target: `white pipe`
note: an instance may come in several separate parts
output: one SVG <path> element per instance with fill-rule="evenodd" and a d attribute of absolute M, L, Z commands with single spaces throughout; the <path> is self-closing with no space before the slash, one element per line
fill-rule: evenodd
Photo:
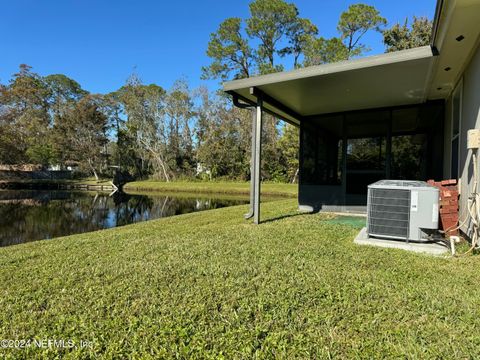
<path fill-rule="evenodd" d="M 472 187 L 471 194 L 467 202 L 467 215 L 469 215 L 472 226 L 472 239 L 471 246 L 468 251 L 460 255 L 465 255 L 471 252 L 476 248 L 479 237 L 480 225 L 479 227 L 480 219 L 480 194 L 478 194 L 478 175 L 477 152 L 478 149 L 472 149 L 473 175 L 473 182 Z M 450 236 L 450 241 L 452 245 L 452 255 L 455 255 L 454 245 L 454 241 Z M 467 216 L 466 220 L 469 218 Z"/>
<path fill-rule="evenodd" d="M 455 245 L 455 238 L 458 238 L 458 236 L 450 236 L 450 240 L 451 252 L 452 256 L 455 256 L 456 252 Z"/>

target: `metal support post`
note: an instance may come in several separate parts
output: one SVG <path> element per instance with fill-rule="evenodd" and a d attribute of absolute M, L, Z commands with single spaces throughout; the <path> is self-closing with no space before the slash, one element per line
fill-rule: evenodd
<path fill-rule="evenodd" d="M 257 96 L 256 117 L 255 146 L 254 176 L 254 223 L 259 225 L 260 221 L 260 202 L 261 180 L 261 149 L 262 127 L 262 111 L 263 105 L 262 96 Z"/>

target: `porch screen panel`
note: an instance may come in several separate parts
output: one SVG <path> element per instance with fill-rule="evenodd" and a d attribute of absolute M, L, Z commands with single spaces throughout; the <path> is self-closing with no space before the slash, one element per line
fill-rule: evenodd
<path fill-rule="evenodd" d="M 444 106 L 442 101 L 435 101 L 420 105 L 392 110 L 392 153 L 391 158 L 392 174 L 392 178 L 396 179 L 417 180 L 440 179 L 443 175 L 443 146 L 444 138 L 443 134 L 444 112 Z"/>
<path fill-rule="evenodd" d="M 392 173 L 391 177 L 394 179 L 409 180 L 425 180 L 427 177 L 427 146 L 428 140 L 426 134 L 418 134 L 414 135 L 396 135 L 392 137 L 392 152 L 391 159 Z"/>
<path fill-rule="evenodd" d="M 318 126 L 302 125 L 301 130 L 301 145 L 302 149 L 301 174 L 301 180 L 302 184 L 311 185 L 341 185 L 341 158 L 342 142 L 341 138 Z"/>

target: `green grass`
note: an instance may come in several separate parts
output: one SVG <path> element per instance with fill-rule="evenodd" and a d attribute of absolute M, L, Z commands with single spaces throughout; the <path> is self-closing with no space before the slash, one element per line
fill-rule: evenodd
<path fill-rule="evenodd" d="M 205 193 L 228 194 L 249 194 L 250 190 L 250 182 L 217 181 L 205 182 L 185 181 L 165 182 L 148 180 L 146 181 L 137 181 L 129 183 L 124 186 L 124 190 L 128 192 L 133 190 L 138 191 L 151 191 L 174 192 Z M 298 184 L 272 183 L 262 183 L 261 188 L 262 195 L 297 197 Z"/>
<path fill-rule="evenodd" d="M 351 242 L 359 228 L 348 222 L 332 221 L 332 215 L 298 215 L 294 199 L 266 203 L 262 206 L 264 223 L 258 227 L 241 218 L 248 206 L 241 206 L 189 214 L 141 223 L 119 228 L 20 245 L 0 249 L 0 339 L 69 339 L 94 341 L 91 349 L 42 349 L 4 350 L 3 357 L 40 358 L 202 358 L 248 359 L 253 358 L 419 358 L 480 358 L 480 315 L 479 258 L 474 256 L 463 258 L 431 257 L 397 250 L 358 246 Z"/>

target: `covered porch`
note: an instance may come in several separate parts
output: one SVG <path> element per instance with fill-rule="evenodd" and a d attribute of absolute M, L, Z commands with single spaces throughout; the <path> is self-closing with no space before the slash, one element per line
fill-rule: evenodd
<path fill-rule="evenodd" d="M 443 154 L 444 94 L 441 87 L 433 89 L 432 69 L 437 57 L 436 50 L 429 46 L 359 59 L 232 81 L 224 84 L 224 90 L 232 96 L 235 106 L 255 108 L 252 124 L 252 145 L 251 210 L 247 217 L 254 217 L 255 224 L 260 222 L 260 179 L 262 113 L 269 113 L 300 128 L 299 209 L 307 211 L 320 211 L 365 212 L 367 185 L 381 179 L 389 178 L 419 180 L 442 177 L 443 167 Z"/>

